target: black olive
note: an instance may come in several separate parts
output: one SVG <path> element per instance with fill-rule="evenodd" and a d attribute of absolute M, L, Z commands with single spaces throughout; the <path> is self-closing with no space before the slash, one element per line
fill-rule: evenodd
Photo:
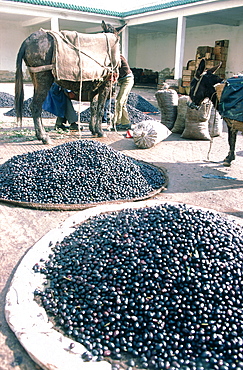
<path fill-rule="evenodd" d="M 53 247 L 48 261 L 43 261 L 38 271 L 48 276 L 48 287 L 42 292 L 36 290 L 35 295 L 40 294 L 40 299 L 49 315 L 53 315 L 58 325 L 72 338 L 83 344 L 92 356 L 100 360 L 104 357 L 110 357 L 115 361 L 119 361 L 125 356 L 128 367 L 141 367 L 146 369 L 219 370 L 226 370 L 240 369 L 243 361 L 243 316 L 242 312 L 243 298 L 243 250 L 243 232 L 241 227 L 217 214 L 180 205 L 164 204 L 156 207 L 137 209 L 130 209 L 97 216 L 78 226 L 72 234 Z M 77 284 L 82 277 L 82 284 Z M 56 281 L 62 282 L 57 286 Z M 207 247 L 213 245 L 213 249 Z"/>

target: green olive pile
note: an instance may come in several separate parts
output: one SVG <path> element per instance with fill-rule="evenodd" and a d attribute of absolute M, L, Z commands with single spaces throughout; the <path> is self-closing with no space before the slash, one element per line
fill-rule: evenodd
<path fill-rule="evenodd" d="M 84 140 L 80 140 L 63 144 L 50 149 L 45 149 L 13 157 L 0 166 L 0 198 L 5 199 L 23 202 L 65 204 L 83 204 L 145 197 L 151 192 L 162 187 L 165 181 L 164 175 L 158 169 L 147 164 L 136 161 L 104 144 L 94 141 Z"/>
<path fill-rule="evenodd" d="M 48 314 L 53 315 L 57 324 L 66 334 L 84 345 L 87 350 L 83 356 L 84 361 L 94 358 L 100 360 L 107 357 L 125 362 L 130 370 L 133 365 L 145 369 L 169 369 L 200 370 L 205 369 L 226 370 L 243 369 L 243 229 L 235 223 L 224 218 L 218 214 L 181 205 L 163 205 L 138 209 L 128 209 L 118 212 L 96 216 L 77 226 L 74 232 L 52 247 L 52 253 L 47 260 L 33 266 L 34 271 L 45 273 L 49 286 L 43 292 L 36 290 Z"/>

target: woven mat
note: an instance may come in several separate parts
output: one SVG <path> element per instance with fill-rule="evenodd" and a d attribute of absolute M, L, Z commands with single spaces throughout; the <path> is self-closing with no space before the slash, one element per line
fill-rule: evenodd
<path fill-rule="evenodd" d="M 152 198 L 166 189 L 168 185 L 168 178 L 166 169 L 155 166 L 156 165 L 148 164 L 152 167 L 156 167 L 158 171 L 162 173 L 164 178 L 164 183 L 161 187 L 147 194 L 146 196 L 137 198 L 129 199 L 125 199 L 110 201 L 92 203 L 78 204 L 63 204 L 43 203 L 23 202 L 19 201 L 0 198 L 0 202 L 15 206 L 26 208 L 30 208 L 38 210 L 57 211 L 75 211 L 82 210 L 95 207 L 98 205 L 120 204 L 121 203 L 130 202 L 141 201 Z M 144 161 L 139 161 L 142 162 Z"/>

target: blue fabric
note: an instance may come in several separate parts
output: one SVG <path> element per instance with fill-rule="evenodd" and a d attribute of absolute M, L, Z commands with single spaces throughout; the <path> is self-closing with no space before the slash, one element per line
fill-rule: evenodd
<path fill-rule="evenodd" d="M 43 109 L 59 117 L 65 118 L 65 115 L 67 101 L 67 97 L 64 92 L 64 91 L 60 86 L 55 83 L 53 83 L 42 106 Z"/>
<path fill-rule="evenodd" d="M 222 93 L 219 105 L 219 112 L 221 115 L 223 117 L 243 122 L 243 76 L 241 77 L 233 77 L 227 80 L 226 86 L 225 87 Z"/>

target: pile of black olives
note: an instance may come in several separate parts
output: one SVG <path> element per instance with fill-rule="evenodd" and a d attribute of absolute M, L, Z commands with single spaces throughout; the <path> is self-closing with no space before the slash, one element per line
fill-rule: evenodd
<path fill-rule="evenodd" d="M 134 160 L 104 144 L 91 140 L 77 140 L 79 141 L 69 142 L 49 149 L 45 149 L 13 157 L 0 166 L 0 198 L 17 201 L 36 203 L 71 204 L 81 204 L 139 198 L 145 197 L 151 192 L 162 187 L 165 182 L 165 175 L 155 167 Z"/>
<path fill-rule="evenodd" d="M 0 107 L 3 108 L 8 107 L 12 107 L 14 104 L 14 96 L 10 94 L 2 92 L 0 92 Z"/>
<path fill-rule="evenodd" d="M 109 358 L 123 361 L 130 370 L 134 366 L 145 369 L 169 369 L 200 370 L 205 369 L 226 370 L 243 369 L 243 230 L 239 225 L 213 212 L 180 205 L 163 204 L 158 206 L 124 210 L 96 216 L 77 226 L 75 231 L 54 246 L 48 260 L 33 266 L 34 271 L 44 273 L 49 283 L 44 292 L 36 291 L 48 314 L 54 316 L 55 322 L 66 334 L 86 347 L 85 360 Z"/>

